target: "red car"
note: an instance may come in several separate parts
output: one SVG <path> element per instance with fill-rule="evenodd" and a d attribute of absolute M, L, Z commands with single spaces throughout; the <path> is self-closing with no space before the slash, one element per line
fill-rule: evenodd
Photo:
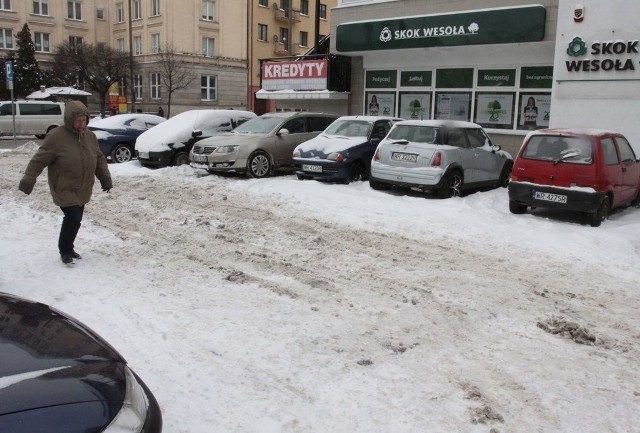
<path fill-rule="evenodd" d="M 614 208 L 630 204 L 636 205 L 640 200 L 640 162 L 627 139 L 619 133 L 601 130 L 577 129 L 546 129 L 533 132 L 526 137 L 514 163 L 511 181 L 508 187 L 510 211 L 515 214 L 525 213 L 528 207 L 552 208 L 583 212 L 587 215 L 590 225 L 596 227 L 608 218 L 609 212 Z"/>

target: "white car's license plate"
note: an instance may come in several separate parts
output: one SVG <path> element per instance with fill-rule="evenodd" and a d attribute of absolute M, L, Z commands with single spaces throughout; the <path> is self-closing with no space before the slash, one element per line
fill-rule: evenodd
<path fill-rule="evenodd" d="M 193 161 L 195 162 L 202 163 L 206 163 L 207 161 L 207 156 L 205 155 L 193 155 Z"/>
<path fill-rule="evenodd" d="M 392 152 L 391 159 L 395 161 L 399 161 L 415 163 L 417 160 L 418 155 L 417 154 L 413 154 L 400 152 Z"/>
<path fill-rule="evenodd" d="M 314 172 L 321 173 L 322 171 L 322 166 L 318 165 L 314 165 L 304 164 L 302 166 L 302 170 L 306 172 Z"/>
<path fill-rule="evenodd" d="M 149 153 L 147 152 L 138 152 L 138 157 L 141 158 L 148 159 L 149 157 Z"/>
<path fill-rule="evenodd" d="M 565 204 L 567 203 L 567 196 L 565 195 L 533 191 L 533 199 L 547 201 L 558 203 Z"/>

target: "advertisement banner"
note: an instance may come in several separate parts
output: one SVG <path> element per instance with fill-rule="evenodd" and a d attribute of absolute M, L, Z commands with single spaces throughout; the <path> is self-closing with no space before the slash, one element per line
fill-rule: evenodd
<path fill-rule="evenodd" d="M 327 90 L 328 64 L 328 60 L 310 60 L 308 61 L 263 62 L 261 70 L 262 89 L 267 91 L 288 90 Z"/>
<path fill-rule="evenodd" d="M 365 111 L 366 115 L 376 116 L 380 115 L 389 116 L 395 116 L 395 92 L 366 92 Z"/>
<path fill-rule="evenodd" d="M 477 123 L 485 127 L 507 127 L 511 128 L 513 124 L 514 93 L 506 94 L 478 94 L 477 99 L 476 112 L 475 114 Z"/>
<path fill-rule="evenodd" d="M 461 120 L 466 121 L 470 121 L 470 108 L 471 94 L 467 92 L 462 92 L 460 93 L 438 93 L 436 96 L 436 106 L 435 119 Z"/>
<path fill-rule="evenodd" d="M 429 119 L 431 111 L 431 93 L 401 93 L 400 98 L 399 116 L 408 120 L 410 119 L 419 120 Z"/>
<path fill-rule="evenodd" d="M 551 94 L 520 94 L 520 107 L 519 114 L 518 129 L 524 129 L 532 130 L 550 127 L 549 126 L 549 122 L 551 109 Z"/>

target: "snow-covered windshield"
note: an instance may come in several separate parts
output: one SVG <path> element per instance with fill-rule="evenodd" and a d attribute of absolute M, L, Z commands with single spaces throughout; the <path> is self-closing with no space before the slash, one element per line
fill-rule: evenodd
<path fill-rule="evenodd" d="M 349 137 L 364 137 L 368 136 L 372 123 L 371 121 L 367 121 L 351 119 L 347 119 L 343 120 L 336 120 L 322 133 L 326 135 L 339 135 Z"/>
<path fill-rule="evenodd" d="M 425 143 L 437 143 L 440 135 L 440 128 L 431 126 L 401 125 L 396 125 L 390 132 L 387 138 L 390 140 L 406 140 L 410 142 Z"/>
<path fill-rule="evenodd" d="M 262 117 L 257 117 L 250 120 L 237 127 L 234 131 L 241 133 L 269 133 L 275 129 L 284 119 L 283 117 L 260 116 Z"/>

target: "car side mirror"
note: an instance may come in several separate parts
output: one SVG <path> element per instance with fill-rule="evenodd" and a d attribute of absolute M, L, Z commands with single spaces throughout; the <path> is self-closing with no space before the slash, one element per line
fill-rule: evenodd
<path fill-rule="evenodd" d="M 277 134 L 278 135 L 283 136 L 281 135 L 286 135 L 290 134 L 289 130 L 287 128 L 283 128 L 279 130 Z"/>
<path fill-rule="evenodd" d="M 497 152 L 501 150 L 501 146 L 496 144 L 494 145 L 492 145 L 491 150 L 493 153 Z"/>
<path fill-rule="evenodd" d="M 192 135 L 193 139 L 194 138 L 202 136 L 203 132 L 200 130 L 194 130 L 191 135 Z"/>

